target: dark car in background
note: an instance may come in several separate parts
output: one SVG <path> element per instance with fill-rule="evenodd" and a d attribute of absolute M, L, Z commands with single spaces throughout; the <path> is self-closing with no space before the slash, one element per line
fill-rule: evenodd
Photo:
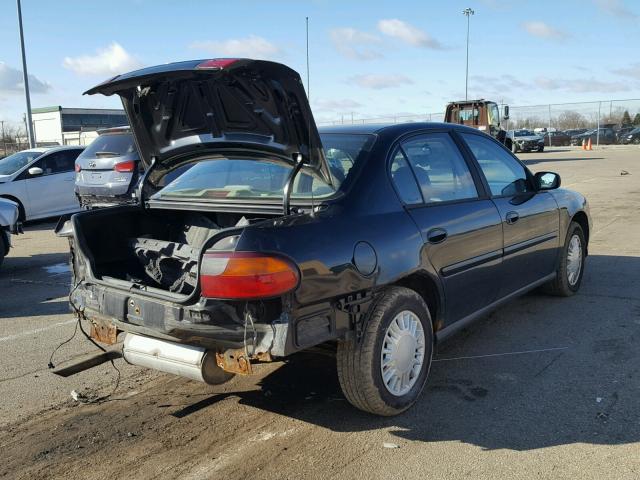
<path fill-rule="evenodd" d="M 582 134 L 588 131 L 590 129 L 584 128 L 580 128 L 578 129 L 568 129 L 564 131 L 565 133 L 571 137 Z"/>
<path fill-rule="evenodd" d="M 581 145 L 583 140 L 587 142 L 590 138 L 593 145 L 598 143 L 602 145 L 607 144 L 613 144 L 617 143 L 617 140 L 615 132 L 612 128 L 603 128 L 590 130 L 582 134 L 571 136 L 571 145 L 577 146 Z"/>
<path fill-rule="evenodd" d="M 636 126 L 622 126 L 622 127 L 615 131 L 617 143 L 624 143 L 623 140 L 630 132 L 637 128 Z"/>
<path fill-rule="evenodd" d="M 571 135 L 563 131 L 553 131 L 551 132 L 545 132 L 544 137 L 544 142 L 545 146 L 569 146 L 571 141 Z"/>
<path fill-rule="evenodd" d="M 580 289 L 591 226 L 586 199 L 581 194 L 560 188 L 560 176 L 546 171 L 533 174 L 497 140 L 470 127 L 447 123 L 340 126 L 317 130 L 299 74 L 283 65 L 267 61 L 222 59 L 165 64 L 118 76 L 88 91 L 121 97 L 146 169 L 139 191 L 139 205 L 90 210 L 75 214 L 57 233 L 70 239 L 73 278 L 70 300 L 105 338 L 114 343 L 118 332 L 126 331 L 123 353 L 127 362 L 211 383 L 222 383 L 235 374 L 251 374 L 253 361 L 272 361 L 321 344 L 337 346 L 338 377 L 346 398 L 359 409 L 382 415 L 395 415 L 409 408 L 418 398 L 427 380 L 435 345 L 498 306 L 542 284 L 551 294 L 570 296 Z"/>
<path fill-rule="evenodd" d="M 125 203 L 130 203 L 140 176 L 140 159 L 133 136 L 129 127 L 125 126 L 100 130 L 98 136 L 83 152 L 77 159 L 75 165 L 76 174 L 75 183 L 75 192 L 82 207 L 87 208 L 110 206 Z"/>
<path fill-rule="evenodd" d="M 632 130 L 628 132 L 623 136 L 621 137 L 620 142 L 620 143 L 625 144 L 640 144 L 640 127 L 637 127 Z"/>
<path fill-rule="evenodd" d="M 542 136 L 535 133 L 529 130 L 523 129 L 518 130 L 511 130 L 507 131 L 506 137 L 511 140 L 511 150 L 514 154 L 521 151 L 526 152 L 535 151 L 540 152 L 544 151 L 544 146 L 545 144 Z"/>

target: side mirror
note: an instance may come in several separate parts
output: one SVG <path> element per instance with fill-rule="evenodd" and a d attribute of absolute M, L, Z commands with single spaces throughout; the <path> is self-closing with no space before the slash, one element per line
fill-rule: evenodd
<path fill-rule="evenodd" d="M 561 184 L 561 179 L 559 175 L 555 173 L 551 172 L 537 172 L 535 176 L 536 185 L 538 190 L 550 190 L 559 188 Z"/>
<path fill-rule="evenodd" d="M 504 105 L 503 110 L 503 118 L 504 120 L 508 120 L 509 118 L 509 107 L 508 105 Z"/>
<path fill-rule="evenodd" d="M 44 172 L 42 168 L 38 167 L 33 167 L 28 169 L 28 172 L 30 176 L 39 176 L 43 174 Z"/>

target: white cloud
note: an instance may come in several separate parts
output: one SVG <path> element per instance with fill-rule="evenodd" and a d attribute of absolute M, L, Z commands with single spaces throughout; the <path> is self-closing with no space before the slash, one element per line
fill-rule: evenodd
<path fill-rule="evenodd" d="M 427 33 L 408 23 L 398 19 L 383 19 L 378 22 L 378 28 L 381 33 L 390 37 L 395 38 L 403 42 L 411 45 L 417 47 L 435 49 L 444 49 L 443 45 L 432 37 Z"/>
<path fill-rule="evenodd" d="M 411 79 L 403 75 L 398 75 L 370 74 L 368 75 L 358 75 L 350 78 L 349 81 L 353 82 L 359 86 L 364 88 L 379 89 L 391 88 L 406 84 L 412 84 L 413 82 Z"/>
<path fill-rule="evenodd" d="M 593 93 L 597 92 L 606 93 L 627 91 L 631 89 L 629 84 L 625 82 L 610 81 L 600 80 L 593 77 L 589 78 L 573 79 L 553 79 L 546 77 L 537 77 L 534 81 L 535 86 L 543 90 L 559 90 L 574 93 Z"/>
<path fill-rule="evenodd" d="M 638 18 L 638 15 L 627 8 L 621 0 L 595 0 L 595 4 L 601 9 L 605 12 L 611 15 L 619 17 L 625 19 L 629 19 L 633 20 Z"/>
<path fill-rule="evenodd" d="M 362 104 L 354 100 L 350 99 L 318 99 L 313 102 L 314 110 L 323 111 L 348 111 L 361 108 Z"/>
<path fill-rule="evenodd" d="M 568 35 L 564 32 L 552 27 L 544 22 L 538 21 L 530 21 L 522 23 L 522 25 L 527 32 L 531 35 L 539 38 L 557 40 L 561 40 L 565 39 Z"/>
<path fill-rule="evenodd" d="M 0 62 L 0 92 L 5 93 L 20 93 L 24 92 L 23 74 L 22 70 L 16 69 L 7 65 L 3 62 Z M 51 89 L 51 85 L 47 82 L 39 79 L 29 73 L 28 77 L 30 93 L 46 93 Z"/>
<path fill-rule="evenodd" d="M 200 41 L 192 43 L 189 47 L 193 49 L 202 50 L 213 56 L 220 57 L 244 57 L 256 59 L 272 59 L 282 52 L 279 47 L 262 37 L 254 35 L 249 35 L 248 37 L 236 39 L 230 39 L 222 41 Z"/>
<path fill-rule="evenodd" d="M 107 47 L 102 49 L 98 49 L 94 55 L 83 55 L 76 57 L 65 57 L 63 63 L 64 67 L 80 75 L 115 75 L 136 69 L 142 66 L 141 62 L 134 56 L 129 53 L 117 42 L 113 42 Z"/>
<path fill-rule="evenodd" d="M 640 80 L 640 63 L 635 63 L 626 68 L 623 68 L 612 71 L 619 75 L 630 77 L 635 79 Z"/>
<path fill-rule="evenodd" d="M 368 60 L 383 57 L 377 48 L 371 48 L 371 46 L 377 46 L 382 40 L 375 35 L 364 32 L 348 27 L 343 27 L 330 30 L 329 35 L 334 46 L 338 52 L 348 58 L 356 60 Z"/>

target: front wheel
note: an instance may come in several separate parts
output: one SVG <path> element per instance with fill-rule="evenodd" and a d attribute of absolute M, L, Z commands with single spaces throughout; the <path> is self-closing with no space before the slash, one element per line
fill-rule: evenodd
<path fill-rule="evenodd" d="M 543 152 L 544 150 L 544 146 L 539 146 L 537 150 L 539 152 Z"/>
<path fill-rule="evenodd" d="M 401 287 L 390 287 L 384 291 L 381 297 L 371 307 L 366 317 L 363 333 L 360 339 L 352 338 L 338 342 L 337 360 L 338 376 L 344 395 L 351 404 L 364 411 L 378 415 L 389 416 L 400 414 L 414 404 L 422 391 L 427 379 L 431 364 L 433 351 L 433 332 L 430 314 L 425 302 L 415 291 Z"/>
<path fill-rule="evenodd" d="M 544 286 L 545 293 L 558 296 L 570 296 L 576 293 L 580 287 L 584 271 L 584 266 L 586 255 L 586 243 L 584 233 L 581 226 L 575 222 L 571 222 L 560 258 L 560 261 L 556 271 L 556 278 Z"/>

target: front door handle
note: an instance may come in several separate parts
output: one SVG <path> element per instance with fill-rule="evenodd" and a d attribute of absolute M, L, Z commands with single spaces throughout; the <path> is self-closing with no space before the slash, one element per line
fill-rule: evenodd
<path fill-rule="evenodd" d="M 447 237 L 447 231 L 441 228 L 434 228 L 429 230 L 427 234 L 427 240 L 433 244 L 437 244 L 443 242 Z"/>
<path fill-rule="evenodd" d="M 512 224 L 516 223 L 519 219 L 519 215 L 517 212 L 513 211 L 512 212 L 508 212 L 506 215 L 506 220 L 507 224 Z"/>

